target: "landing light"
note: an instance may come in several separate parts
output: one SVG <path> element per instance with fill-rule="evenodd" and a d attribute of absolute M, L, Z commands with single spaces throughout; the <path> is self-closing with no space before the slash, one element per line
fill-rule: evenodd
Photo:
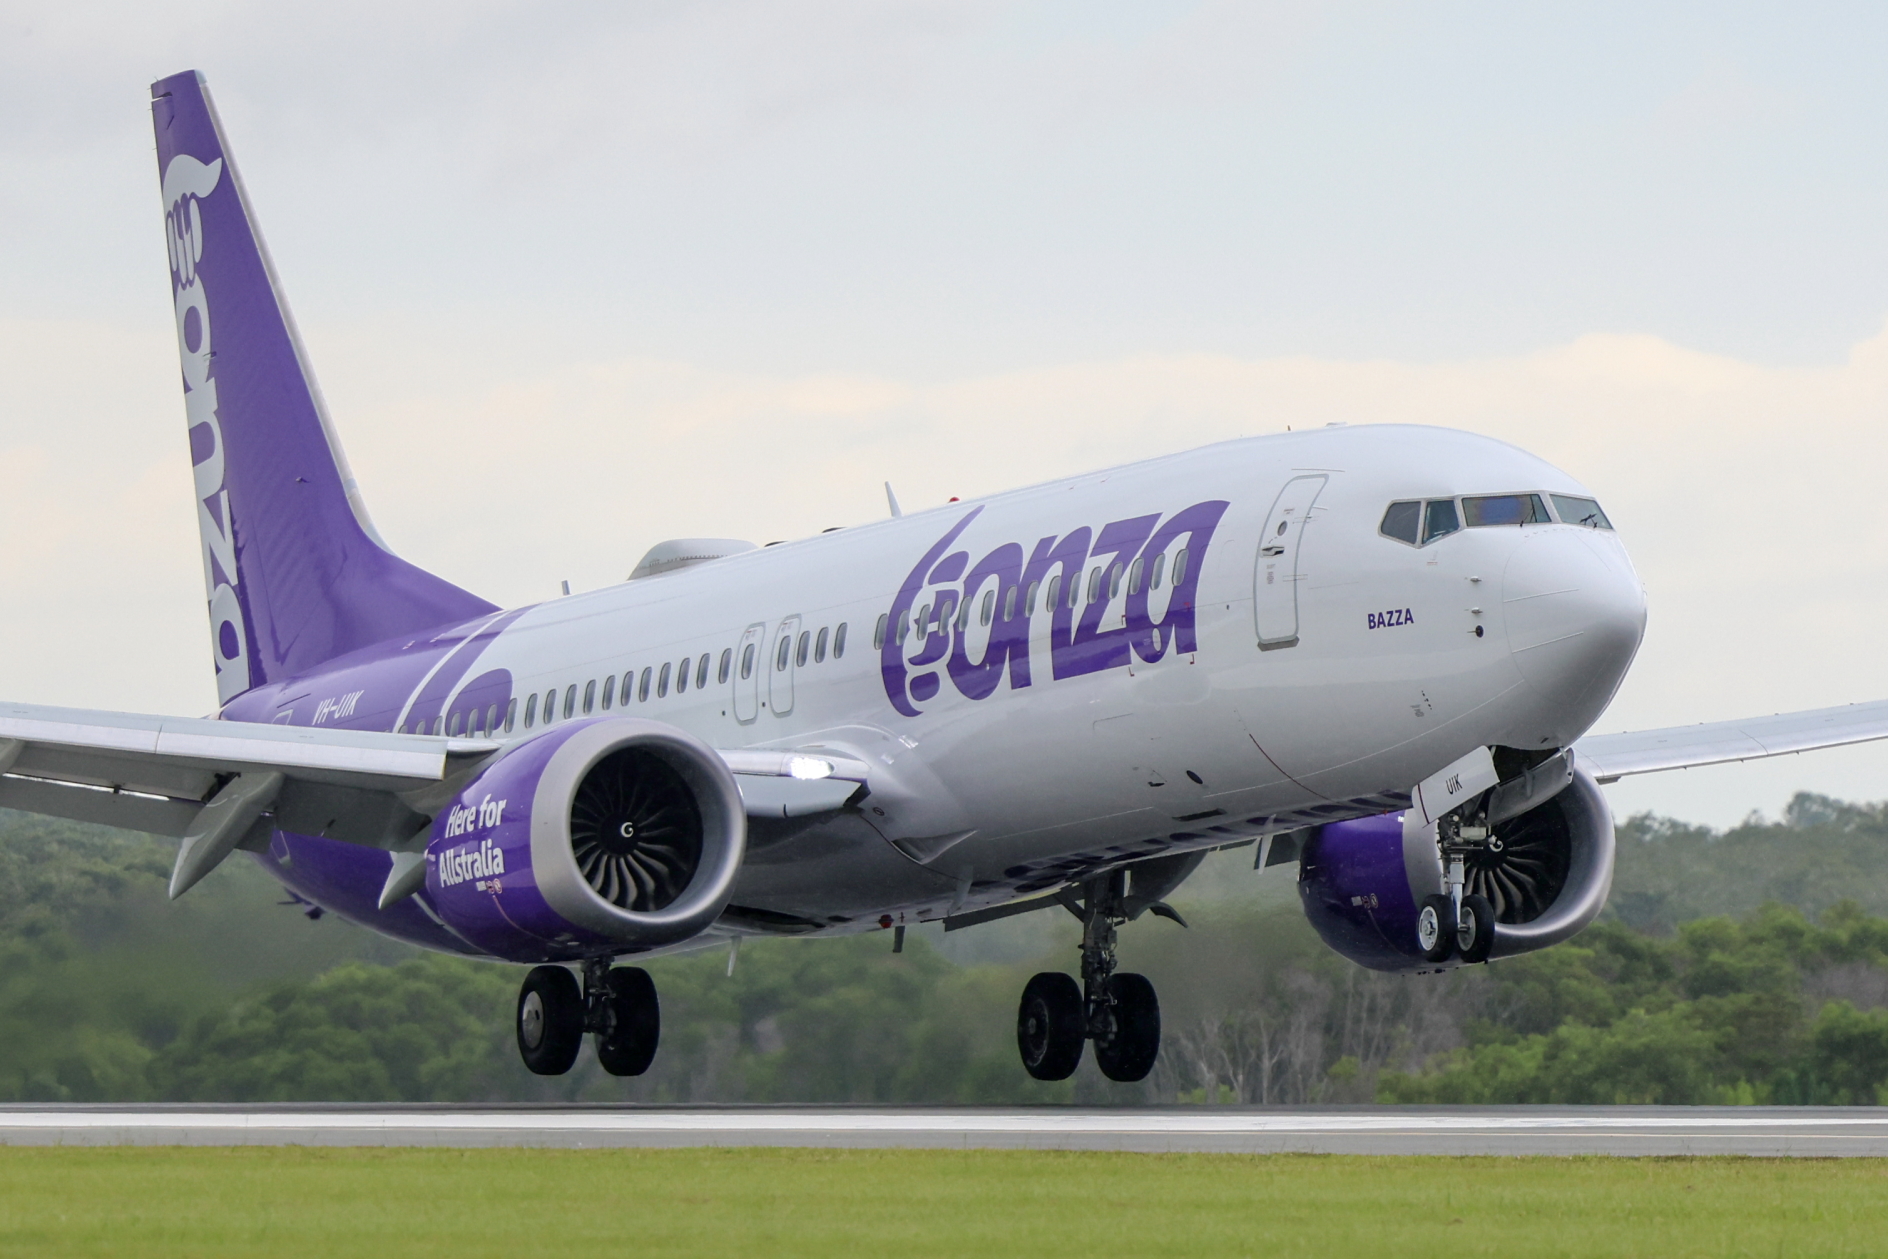
<path fill-rule="evenodd" d="M 803 756 L 794 756 L 789 758 L 787 768 L 788 775 L 794 779 L 809 780 L 823 779 L 832 775 L 836 768 L 829 762 L 818 758 Z"/>

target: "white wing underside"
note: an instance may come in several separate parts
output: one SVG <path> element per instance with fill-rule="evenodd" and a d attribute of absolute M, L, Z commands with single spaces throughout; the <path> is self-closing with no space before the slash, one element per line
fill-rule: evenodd
<path fill-rule="evenodd" d="M 0 703 L 0 807 L 175 837 L 189 835 L 206 803 L 237 776 L 277 773 L 285 780 L 272 808 L 273 823 L 283 829 L 391 850 L 402 846 L 502 744 L 487 740 L 168 717 Z M 839 809 L 865 780 L 865 765 L 821 753 L 834 772 L 824 778 L 795 778 L 795 757 L 784 751 L 723 751 L 752 817 L 792 817 Z"/>
<path fill-rule="evenodd" d="M 1747 719 L 1586 737 L 1574 744 L 1577 762 L 1603 784 L 1633 775 L 1751 760 L 1868 742 L 1888 737 L 1888 701 L 1878 701 Z"/>
<path fill-rule="evenodd" d="M 188 835 L 207 801 L 236 776 L 281 773 L 285 785 L 271 812 L 281 829 L 390 849 L 406 846 L 416 826 L 441 806 L 503 744 L 487 740 L 178 718 L 0 703 L 0 807 L 176 837 Z M 1749 719 L 1588 737 L 1575 744 L 1576 760 L 1602 783 L 1639 774 L 1751 760 L 1888 738 L 1888 700 Z M 792 753 L 779 750 L 722 751 L 753 817 L 794 817 L 841 808 L 867 778 L 866 765 L 820 753 L 835 769 L 829 778 L 794 778 Z"/>

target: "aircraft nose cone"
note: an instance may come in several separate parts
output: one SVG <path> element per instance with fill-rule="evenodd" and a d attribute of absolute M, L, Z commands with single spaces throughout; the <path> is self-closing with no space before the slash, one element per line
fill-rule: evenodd
<path fill-rule="evenodd" d="M 1542 699 L 1540 731 L 1530 742 L 1568 743 L 1584 732 L 1605 708 L 1629 667 L 1643 636 L 1646 611 L 1642 586 L 1615 539 L 1553 527 L 1525 537 L 1510 557 L 1503 579 L 1504 616 L 1511 656 L 1524 679 Z"/>

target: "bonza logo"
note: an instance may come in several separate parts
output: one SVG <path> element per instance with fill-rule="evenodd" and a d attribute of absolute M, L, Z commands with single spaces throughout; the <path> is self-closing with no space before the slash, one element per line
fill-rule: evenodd
<path fill-rule="evenodd" d="M 1032 621 L 1045 631 L 1051 677 L 1064 679 L 1197 650 L 1194 606 L 1199 572 L 1227 501 L 1213 500 L 1192 505 L 1165 518 L 1154 513 L 1040 538 L 1028 554 L 1017 542 L 1000 543 L 973 564 L 970 552 L 952 547 L 984 509 L 973 508 L 923 555 L 908 575 L 878 631 L 882 681 L 889 700 L 898 713 L 913 717 L 942 690 L 944 677 L 969 700 L 984 700 L 996 691 L 1007 669 L 1012 690 L 1032 685 Z M 1047 623 L 1034 621 L 1039 607 Z"/>
<path fill-rule="evenodd" d="M 162 182 L 167 241 L 175 286 L 174 299 L 207 590 L 220 701 L 226 701 L 251 687 L 246 619 L 239 594 L 234 537 L 225 482 L 225 449 L 218 414 L 216 381 L 210 374 L 212 342 L 209 302 L 198 266 L 205 250 L 200 202 L 217 188 L 224 167 L 221 157 L 207 164 L 181 153 L 168 162 Z"/>

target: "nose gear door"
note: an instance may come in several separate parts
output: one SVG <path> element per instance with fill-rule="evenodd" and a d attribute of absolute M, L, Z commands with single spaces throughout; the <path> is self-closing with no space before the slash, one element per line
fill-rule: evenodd
<path fill-rule="evenodd" d="M 1323 473 L 1292 478 L 1281 491 L 1268 514 L 1260 540 L 1255 572 L 1255 619 L 1258 644 L 1262 651 L 1294 646 L 1299 640 L 1298 586 L 1303 576 L 1298 564 L 1303 531 L 1314 504 L 1329 478 Z"/>

